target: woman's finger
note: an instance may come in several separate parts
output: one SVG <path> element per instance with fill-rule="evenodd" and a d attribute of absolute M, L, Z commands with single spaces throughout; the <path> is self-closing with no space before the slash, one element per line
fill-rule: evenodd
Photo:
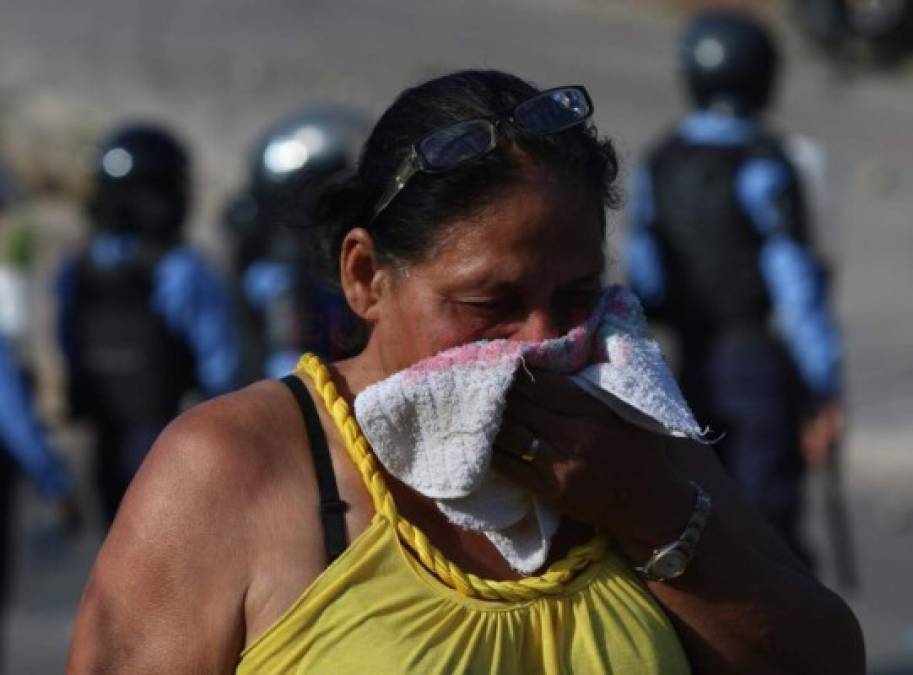
<path fill-rule="evenodd" d="M 544 494 L 548 492 L 548 488 L 553 482 L 542 468 L 534 462 L 527 462 L 516 455 L 513 450 L 505 449 L 496 443 L 494 447 L 495 451 L 492 456 L 492 468 L 507 479 L 537 494 Z"/>
<path fill-rule="evenodd" d="M 495 441 L 498 446 L 512 454 L 519 456 L 531 441 L 533 437 L 533 433 L 521 423 L 512 420 L 504 416 Z"/>
<path fill-rule="evenodd" d="M 540 466 L 553 462 L 558 456 L 548 439 L 537 433 L 521 422 L 506 414 L 501 421 L 501 427 L 495 440 L 495 446 L 528 463 L 534 463 Z"/>
<path fill-rule="evenodd" d="M 547 466 L 572 454 L 563 451 L 563 447 L 569 443 L 565 427 L 569 423 L 549 413 L 531 409 L 520 413 L 508 408 L 504 413 L 498 438 L 504 445 L 510 447 L 516 456 L 529 460 L 534 458 L 538 466 Z"/>
<path fill-rule="evenodd" d="M 504 412 L 502 425 L 505 426 L 511 423 L 525 427 L 529 432 L 547 443 L 548 456 L 554 461 L 578 456 L 582 437 L 592 437 L 596 430 L 608 440 L 617 430 L 612 426 L 613 420 L 607 425 L 595 421 L 590 417 L 574 417 L 544 408 L 538 402 L 521 395 L 508 397 L 508 404 Z"/>
<path fill-rule="evenodd" d="M 517 374 L 508 395 L 508 401 L 511 402 L 515 399 L 525 399 L 544 410 L 567 417 L 587 417 L 613 414 L 609 408 L 582 390 L 566 375 L 539 370 L 529 372 L 521 370 Z"/>
<path fill-rule="evenodd" d="M 569 423 L 570 416 L 551 410 L 544 406 L 540 400 L 530 397 L 524 392 L 519 392 L 511 390 L 508 395 L 506 408 L 503 416 L 505 421 L 511 421 L 516 424 L 523 425 L 532 433 L 538 435 L 546 435 L 548 440 L 554 440 L 552 436 L 554 431 Z"/>

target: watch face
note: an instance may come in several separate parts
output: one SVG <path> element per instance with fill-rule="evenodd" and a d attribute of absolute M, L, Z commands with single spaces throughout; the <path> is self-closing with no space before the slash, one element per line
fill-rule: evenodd
<path fill-rule="evenodd" d="M 683 552 L 676 550 L 672 550 L 663 553 L 655 562 L 651 571 L 655 576 L 661 579 L 671 579 L 681 575 L 684 572 L 688 562 L 687 556 Z"/>

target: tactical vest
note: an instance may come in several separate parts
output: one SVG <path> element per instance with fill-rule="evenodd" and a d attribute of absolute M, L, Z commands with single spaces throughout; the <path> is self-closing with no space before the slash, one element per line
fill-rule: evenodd
<path fill-rule="evenodd" d="M 168 420 L 177 414 L 182 396 L 194 385 L 194 360 L 189 348 L 167 328 L 164 320 L 152 307 L 154 272 L 160 257 L 146 253 L 131 261 L 108 268 L 97 268 L 85 254 L 77 264 L 73 331 L 76 363 L 70 365 L 76 379 L 71 388 L 72 395 L 78 399 L 73 406 L 95 418 L 126 423 Z"/>
<path fill-rule="evenodd" d="M 655 229 L 666 277 L 668 318 L 686 339 L 702 340 L 733 330 L 765 330 L 772 306 L 758 260 L 763 239 L 740 203 L 736 189 L 737 175 L 747 160 L 763 156 L 786 160 L 776 144 L 768 139 L 743 146 L 716 146 L 691 144 L 674 135 L 658 147 L 649 158 L 656 210 Z"/>

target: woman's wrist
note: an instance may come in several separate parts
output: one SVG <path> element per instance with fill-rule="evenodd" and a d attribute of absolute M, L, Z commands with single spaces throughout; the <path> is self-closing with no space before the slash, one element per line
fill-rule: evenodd
<path fill-rule="evenodd" d="M 641 564 L 649 559 L 655 549 L 675 541 L 685 529 L 694 506 L 694 489 L 688 481 L 677 477 L 656 485 L 636 498 L 632 498 L 628 508 L 614 512 L 603 526 L 619 547 L 623 555 L 634 564 Z"/>

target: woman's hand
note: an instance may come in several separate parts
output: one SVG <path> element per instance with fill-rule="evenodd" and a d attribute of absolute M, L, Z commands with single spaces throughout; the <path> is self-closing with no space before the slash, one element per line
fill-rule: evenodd
<path fill-rule="evenodd" d="M 536 371 L 534 381 L 520 372 L 510 393 L 504 423 L 496 442 L 495 467 L 572 517 L 598 525 L 611 536 L 632 563 L 645 563 L 654 548 L 672 541 L 682 534 L 694 503 L 688 478 L 699 482 L 713 497 L 714 510 L 685 574 L 669 582 L 648 582 L 651 591 L 677 627 L 695 672 L 724 673 L 864 673 L 864 649 L 858 623 L 844 603 L 818 583 L 787 551 L 784 545 L 740 495 L 711 452 L 689 443 L 677 443 L 631 426 L 564 376 Z M 534 437 L 540 439 L 538 451 L 530 452 Z"/>
<path fill-rule="evenodd" d="M 526 487 L 559 510 L 575 519 L 596 525 L 613 537 L 633 562 L 644 562 L 656 547 L 676 539 L 685 527 L 693 505 L 693 491 L 688 481 L 676 472 L 668 456 L 665 438 L 630 425 L 599 401 L 587 394 L 565 376 L 536 370 L 532 378 L 521 370 L 510 392 L 503 423 L 495 445 L 494 465 L 497 470 Z"/>

